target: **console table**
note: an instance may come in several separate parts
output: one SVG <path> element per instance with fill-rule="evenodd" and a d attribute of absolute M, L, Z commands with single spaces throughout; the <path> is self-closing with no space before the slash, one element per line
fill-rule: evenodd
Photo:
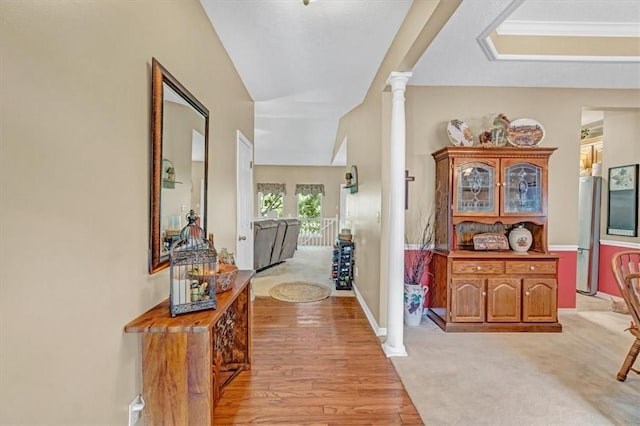
<path fill-rule="evenodd" d="M 125 333 L 142 333 L 142 355 L 143 397 L 146 403 L 144 414 L 146 425 L 182 424 L 212 425 L 214 410 L 224 388 L 242 370 L 249 370 L 251 365 L 251 318 L 250 281 L 254 271 L 239 271 L 232 289 L 217 295 L 217 308 L 171 317 L 168 298 L 125 326 Z"/>

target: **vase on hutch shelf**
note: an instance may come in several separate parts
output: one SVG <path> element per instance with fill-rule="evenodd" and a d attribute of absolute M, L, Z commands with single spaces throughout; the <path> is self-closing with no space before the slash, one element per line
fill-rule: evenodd
<path fill-rule="evenodd" d="M 523 224 L 519 224 L 510 231 L 508 238 L 511 249 L 516 252 L 521 253 L 526 253 L 531 246 L 533 241 L 531 232 L 526 228 L 525 228 Z"/>
<path fill-rule="evenodd" d="M 425 298 L 428 291 L 428 287 L 417 284 L 410 284 L 404 283 L 404 317 L 405 323 L 409 326 L 418 326 L 420 325 L 423 314 Z"/>

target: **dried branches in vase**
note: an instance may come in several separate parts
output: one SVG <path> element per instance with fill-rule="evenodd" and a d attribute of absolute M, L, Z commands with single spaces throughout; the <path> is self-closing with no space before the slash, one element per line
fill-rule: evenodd
<path fill-rule="evenodd" d="M 434 238 L 433 216 L 430 216 L 420 224 L 418 230 L 415 249 L 410 251 L 405 257 L 404 278 L 405 284 L 419 285 L 421 284 L 433 256 Z"/>

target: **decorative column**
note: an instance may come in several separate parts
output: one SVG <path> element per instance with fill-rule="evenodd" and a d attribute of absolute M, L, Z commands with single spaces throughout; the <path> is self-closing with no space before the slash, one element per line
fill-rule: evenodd
<path fill-rule="evenodd" d="M 389 244 L 387 286 L 388 284 L 387 309 L 387 334 L 383 349 L 387 357 L 394 356 L 408 356 L 403 343 L 404 287 L 405 199 L 404 201 L 406 140 L 405 105 L 405 99 L 404 95 L 408 79 L 412 76 L 412 72 L 392 72 L 387 81 L 392 90 L 392 109 L 390 142 L 389 193 Z"/>

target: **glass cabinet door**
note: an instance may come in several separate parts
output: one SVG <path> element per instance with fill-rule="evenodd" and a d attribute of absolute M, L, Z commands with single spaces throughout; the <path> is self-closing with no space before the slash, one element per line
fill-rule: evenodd
<path fill-rule="evenodd" d="M 467 159 L 463 162 L 456 159 L 454 162 L 455 172 L 454 185 L 455 185 L 453 210 L 455 215 L 497 215 L 498 210 L 497 195 L 495 190 L 497 186 L 497 171 L 496 164 L 491 161 L 471 161 Z"/>
<path fill-rule="evenodd" d="M 516 162 L 512 160 L 503 160 L 502 177 L 502 184 L 504 193 L 503 197 L 502 214 L 521 215 L 544 215 L 546 208 L 545 201 L 543 197 L 544 174 L 541 165 L 535 164 L 535 160 L 526 162 Z"/>

